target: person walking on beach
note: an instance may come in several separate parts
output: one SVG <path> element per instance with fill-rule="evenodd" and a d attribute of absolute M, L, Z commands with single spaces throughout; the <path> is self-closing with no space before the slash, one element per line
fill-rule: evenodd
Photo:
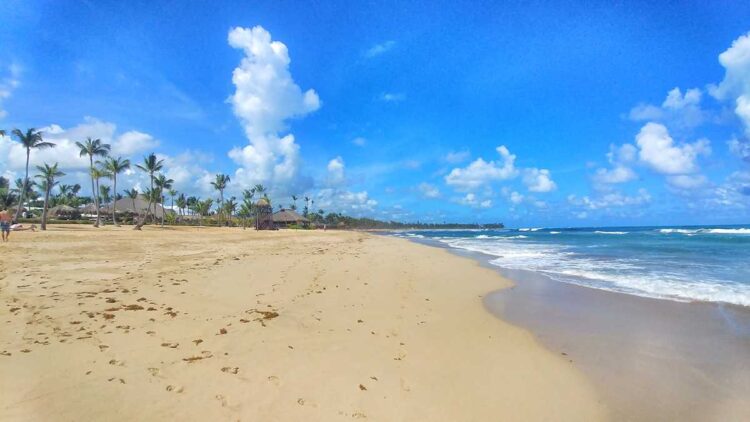
<path fill-rule="evenodd" d="M 0 213 L 0 230 L 2 233 L 2 241 L 7 242 L 9 238 L 10 232 L 11 220 L 11 216 L 7 209 L 3 209 Z"/>

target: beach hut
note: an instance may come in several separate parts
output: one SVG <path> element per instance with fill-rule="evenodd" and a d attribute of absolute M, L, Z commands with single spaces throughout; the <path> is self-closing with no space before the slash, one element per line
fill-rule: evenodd
<path fill-rule="evenodd" d="M 136 199 L 126 198 L 122 198 L 107 206 L 107 212 L 110 213 L 114 205 L 116 213 L 144 215 L 148 209 L 149 202 L 143 195 L 139 195 Z M 165 210 L 160 203 L 151 203 L 151 211 L 155 217 L 155 218 L 160 219 L 165 212 Z"/>
<path fill-rule="evenodd" d="M 73 207 L 66 205 L 62 204 L 51 208 L 48 211 L 48 215 L 53 218 L 69 220 L 76 219 L 80 218 L 81 214 L 79 210 Z"/>
<path fill-rule="evenodd" d="M 274 227 L 279 228 L 288 228 L 292 226 L 301 227 L 306 227 L 309 225 L 310 221 L 293 210 L 283 209 L 273 214 L 272 218 Z"/>
<path fill-rule="evenodd" d="M 274 230 L 273 213 L 272 207 L 269 201 L 265 198 L 261 198 L 255 205 L 254 209 L 255 213 L 255 226 L 256 230 Z"/>

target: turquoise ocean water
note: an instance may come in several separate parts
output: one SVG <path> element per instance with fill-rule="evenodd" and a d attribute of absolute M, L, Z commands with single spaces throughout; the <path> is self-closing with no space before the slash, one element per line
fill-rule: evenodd
<path fill-rule="evenodd" d="M 407 231 L 395 233 L 395 236 L 439 242 L 447 247 L 486 254 L 491 264 L 502 268 L 536 271 L 556 281 L 648 297 L 681 301 L 698 301 L 719 302 L 750 306 L 750 225 L 737 226 L 709 226 L 570 228 L 528 228 L 493 230 Z"/>

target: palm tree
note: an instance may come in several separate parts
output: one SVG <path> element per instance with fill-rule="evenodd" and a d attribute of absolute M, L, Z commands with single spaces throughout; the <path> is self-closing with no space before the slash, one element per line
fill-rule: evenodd
<path fill-rule="evenodd" d="M 203 201 L 197 201 L 196 204 L 196 212 L 199 214 L 200 224 L 202 226 L 203 217 L 208 214 L 213 203 L 213 200 L 209 198 Z"/>
<path fill-rule="evenodd" d="M 187 205 L 187 200 L 184 194 L 182 193 L 181 192 L 177 199 L 177 204 L 181 217 L 184 213 L 184 210 Z"/>
<path fill-rule="evenodd" d="M 153 180 L 158 190 L 158 193 L 156 197 L 161 203 L 162 207 L 161 226 L 162 228 L 164 225 L 164 219 L 166 211 L 164 205 L 164 198 L 163 191 L 171 189 L 174 179 L 168 179 L 164 174 L 159 174 L 157 178 Z"/>
<path fill-rule="evenodd" d="M 130 161 L 128 159 L 110 157 L 104 161 L 103 165 L 104 169 L 106 169 L 113 181 L 113 190 L 117 195 L 117 175 L 129 169 L 131 165 Z M 112 206 L 112 212 L 113 224 L 117 226 L 116 215 L 116 209 L 115 205 L 116 201 L 115 197 L 115 202 Z"/>
<path fill-rule="evenodd" d="M 224 208 L 228 215 L 228 221 L 231 227 L 232 221 L 232 216 L 236 210 L 238 203 L 234 200 L 237 199 L 233 196 L 224 204 Z"/>
<path fill-rule="evenodd" d="M 43 149 L 55 147 L 55 143 L 44 141 L 41 132 L 33 128 L 29 128 L 25 133 L 18 129 L 14 129 L 12 133 L 26 150 L 25 180 L 27 185 L 29 181 L 29 167 L 30 153 L 32 149 Z M 16 221 L 19 218 L 23 202 L 26 198 L 24 189 L 21 194 L 15 216 Z"/>
<path fill-rule="evenodd" d="M 37 184 L 33 180 L 27 179 L 17 178 L 15 181 L 15 188 L 11 189 L 20 197 L 24 197 L 33 201 L 39 196 L 34 190 L 34 186 Z"/>
<path fill-rule="evenodd" d="M 52 167 L 45 163 L 44 166 L 36 166 L 40 173 L 40 174 L 35 177 L 42 179 L 42 185 L 44 189 L 44 201 L 41 225 L 41 230 L 46 230 L 47 215 L 49 202 L 49 198 L 51 190 L 58 182 L 54 179 L 66 175 L 58 169 L 58 165 L 56 162 Z"/>
<path fill-rule="evenodd" d="M 104 204 L 108 204 L 112 198 L 110 194 L 111 192 L 110 186 L 104 185 L 100 185 L 102 186 L 99 186 L 100 195 L 101 199 Z"/>
<path fill-rule="evenodd" d="M 144 158 L 143 164 L 137 164 L 136 167 L 149 174 L 150 180 L 151 191 L 155 190 L 154 189 L 154 175 L 163 168 L 163 159 L 158 159 L 154 153 L 152 153 Z M 149 196 L 149 201 L 146 215 L 143 220 L 138 223 L 134 228 L 135 229 L 140 230 L 145 222 L 148 215 L 151 211 L 151 196 Z"/>
<path fill-rule="evenodd" d="M 90 163 L 90 170 L 92 194 L 97 215 L 94 227 L 99 227 L 101 221 L 100 218 L 100 214 L 98 196 L 98 190 L 95 184 L 94 156 L 104 157 L 108 154 L 111 148 L 109 144 L 104 143 L 99 139 L 93 139 L 89 137 L 83 142 L 76 142 L 76 144 L 80 150 L 79 152 L 79 156 L 88 156 Z"/>
<path fill-rule="evenodd" d="M 14 205 L 17 199 L 16 195 L 8 188 L 0 187 L 0 209 L 7 209 Z"/>
<path fill-rule="evenodd" d="M 195 215 L 195 212 L 196 206 L 199 200 L 199 198 L 193 196 L 189 196 L 186 200 L 187 209 L 193 213 L 192 215 Z"/>
<path fill-rule="evenodd" d="M 220 213 L 219 217 L 221 222 L 221 214 L 223 214 L 223 192 L 227 185 L 230 181 L 230 176 L 223 174 L 217 174 L 215 180 L 211 183 L 216 190 L 218 190 L 220 195 L 219 200 L 219 209 L 218 207 Z"/>
<path fill-rule="evenodd" d="M 169 189 L 168 194 L 170 195 L 171 201 L 171 209 L 174 211 L 175 200 L 175 196 L 177 196 L 178 191 L 174 189 Z"/>
<path fill-rule="evenodd" d="M 95 196 L 95 204 L 97 215 L 97 220 L 96 227 L 101 223 L 100 215 L 101 201 L 101 192 L 99 184 L 99 179 L 106 177 L 110 177 L 108 172 L 104 169 L 99 167 L 93 167 L 91 170 L 91 177 L 93 178 L 96 195 Z"/>
<path fill-rule="evenodd" d="M 296 202 L 298 200 L 298 196 L 296 195 L 291 195 L 291 197 L 293 201 L 292 205 L 289 207 L 293 210 L 295 210 L 297 209 Z"/>
<path fill-rule="evenodd" d="M 310 202 L 310 198 L 307 196 L 304 197 L 305 205 L 305 206 L 303 210 L 303 216 L 306 217 L 308 216 L 309 212 Z"/>
<path fill-rule="evenodd" d="M 124 191 L 127 197 L 131 199 L 133 207 L 133 211 L 134 215 L 139 215 L 139 213 L 136 208 L 136 204 L 135 201 L 138 197 L 138 193 L 137 189 L 133 188 L 132 189 Z"/>

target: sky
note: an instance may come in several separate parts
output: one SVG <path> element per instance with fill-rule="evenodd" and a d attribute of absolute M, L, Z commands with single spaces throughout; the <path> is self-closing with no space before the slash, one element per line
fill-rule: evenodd
<path fill-rule="evenodd" d="M 740 224 L 750 222 L 750 2 L 403 2 L 300 2 L 64 1 L 6 0 L 0 3 L 0 129 L 39 127 L 56 149 L 32 153 L 32 165 L 57 162 L 66 174 L 61 183 L 80 183 L 87 194 L 87 159 L 79 157 L 75 142 L 90 136 L 112 144 L 112 154 L 139 163 L 152 151 L 165 161 L 164 173 L 187 195 L 218 198 L 210 183 L 218 172 L 232 177 L 225 196 L 235 195 L 259 182 L 269 188 L 275 204 L 290 205 L 292 194 L 313 198 L 315 209 L 395 221 L 504 223 L 513 227 L 544 227 L 697 224 Z M 0 137 L 0 176 L 22 177 L 26 154 L 11 137 Z M 147 175 L 134 169 L 118 178 L 119 190 L 148 187 Z"/>

